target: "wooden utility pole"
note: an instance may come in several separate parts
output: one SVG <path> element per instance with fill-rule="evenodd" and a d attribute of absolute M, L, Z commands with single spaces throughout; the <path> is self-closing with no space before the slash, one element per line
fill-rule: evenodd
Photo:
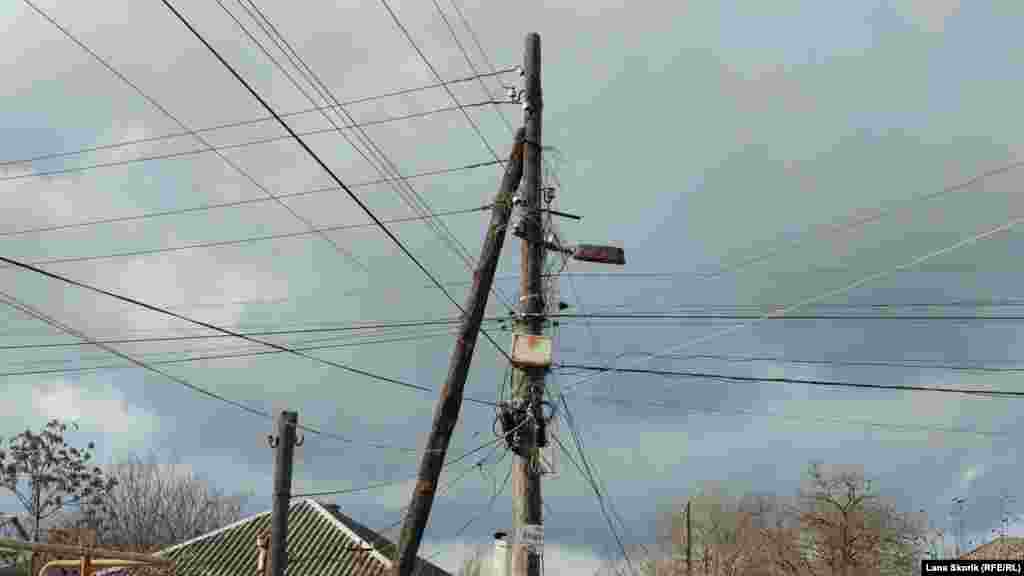
<path fill-rule="evenodd" d="M 523 100 L 526 144 L 524 155 L 524 179 L 522 195 L 524 240 L 521 255 L 521 279 L 520 300 L 523 314 L 518 329 L 532 335 L 541 335 L 543 328 L 545 304 L 543 296 L 542 273 L 546 249 L 542 238 L 541 197 L 542 110 L 541 73 L 541 43 L 539 34 L 531 33 L 526 36 L 523 73 L 525 81 Z M 512 553 L 512 576 L 540 576 L 541 550 L 523 546 L 523 531 L 539 531 L 542 521 L 542 509 L 539 455 L 537 451 L 537 424 L 543 419 L 541 404 L 544 392 L 545 368 L 518 367 L 513 382 L 513 397 L 515 402 L 526 409 L 535 424 L 522 426 L 518 433 L 519 443 L 513 464 L 513 518 L 515 530 Z"/>
<path fill-rule="evenodd" d="M 417 483 L 403 524 L 393 569 L 394 576 L 411 576 L 416 567 L 418 551 L 434 499 L 437 483 L 452 434 L 456 425 L 463 397 L 464 386 L 472 360 L 475 345 L 505 238 L 513 206 L 513 197 L 523 174 L 523 142 L 526 134 L 521 128 L 516 135 L 514 148 L 506 167 L 499 191 L 492 208 L 491 219 L 473 278 L 473 286 L 466 303 L 456 344 L 451 357 L 447 379 L 440 392 L 440 397 L 434 413 L 432 429 L 420 465 Z"/>
<path fill-rule="evenodd" d="M 688 499 L 686 506 L 686 552 L 687 572 L 688 576 L 692 576 L 692 534 L 691 511 L 691 503 Z"/>
<path fill-rule="evenodd" d="M 277 417 L 277 436 L 270 438 L 271 447 L 275 449 L 273 504 L 271 523 L 271 537 L 269 567 L 269 576 L 284 576 L 287 559 L 286 553 L 287 527 L 293 466 L 294 447 L 296 446 L 296 435 L 298 416 L 296 412 L 282 411 Z"/>

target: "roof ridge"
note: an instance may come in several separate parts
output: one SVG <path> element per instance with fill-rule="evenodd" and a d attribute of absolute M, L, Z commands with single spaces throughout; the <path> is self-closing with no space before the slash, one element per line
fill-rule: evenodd
<path fill-rule="evenodd" d="M 271 514 L 273 510 L 256 513 L 238 520 L 218 529 L 161 550 L 155 553 L 154 556 L 160 556 L 164 554 L 172 552 L 178 549 L 203 540 L 210 538 L 237 527 L 255 520 L 263 516 Z"/>

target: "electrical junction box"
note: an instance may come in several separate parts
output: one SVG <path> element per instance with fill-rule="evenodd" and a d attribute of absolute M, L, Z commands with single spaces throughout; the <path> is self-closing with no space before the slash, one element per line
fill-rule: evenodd
<path fill-rule="evenodd" d="M 513 334 L 512 361 L 517 365 L 522 366 L 544 368 L 550 367 L 552 360 L 552 342 L 550 337 L 517 333 Z"/>

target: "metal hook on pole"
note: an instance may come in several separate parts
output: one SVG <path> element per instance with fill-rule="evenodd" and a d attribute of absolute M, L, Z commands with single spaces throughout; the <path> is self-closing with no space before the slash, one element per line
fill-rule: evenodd
<path fill-rule="evenodd" d="M 273 449 L 273 448 L 277 448 L 279 444 L 279 438 L 278 438 L 271 434 L 267 436 L 267 439 L 269 447 Z"/>
<path fill-rule="evenodd" d="M 305 438 L 304 434 L 300 434 L 302 435 L 299 435 L 295 442 L 295 446 L 298 447 L 302 446 L 304 443 Z"/>

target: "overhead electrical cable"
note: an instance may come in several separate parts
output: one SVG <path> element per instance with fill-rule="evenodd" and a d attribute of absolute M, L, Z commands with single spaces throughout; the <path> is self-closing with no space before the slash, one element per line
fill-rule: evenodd
<path fill-rule="evenodd" d="M 124 83 L 130 87 L 154 107 L 188 133 L 201 144 L 215 153 L 222 161 L 247 180 L 268 197 L 276 202 L 294 217 L 311 230 L 316 228 L 312 221 L 300 214 L 274 194 L 266 187 L 240 166 L 218 150 L 207 140 L 202 135 L 197 133 L 161 104 L 84 43 L 44 11 L 37 7 L 32 0 L 22 0 L 41 16 L 57 28 L 69 39 L 77 45 Z M 365 265 L 352 254 L 324 233 L 318 233 L 321 237 L 352 264 L 364 272 L 368 271 Z"/>
<path fill-rule="evenodd" d="M 35 266 L 0 256 L 0 261 L 56 280 L 142 308 L 177 319 L 230 336 L 244 340 L 319 363 L 372 379 L 422 391 L 433 392 L 431 388 L 380 375 L 343 364 L 310 355 L 273 342 L 257 339 L 242 333 L 201 321 L 143 302 L 139 300 L 103 289 L 39 268 Z"/>
<path fill-rule="evenodd" d="M 418 474 L 397 479 L 390 481 L 378 483 L 368 487 L 352 488 L 347 488 L 338 490 L 322 491 L 298 494 L 293 494 L 291 498 L 299 498 L 346 494 L 373 489 L 386 486 L 402 484 L 418 478 Z M 454 465 L 466 459 L 470 456 L 506 440 L 503 435 L 482 444 L 443 464 L 442 468 Z M 531 420 L 524 420 L 509 432 L 517 430 Z"/>
<path fill-rule="evenodd" d="M 616 541 L 620 551 L 629 566 L 631 571 L 635 572 L 632 567 L 632 562 L 621 537 L 615 527 L 615 525 L 606 508 L 603 496 L 599 488 L 593 478 L 587 474 L 561 440 L 557 435 L 552 434 L 552 438 L 577 470 L 594 493 L 598 501 L 599 509 L 607 524 L 611 533 Z"/>
<path fill-rule="evenodd" d="M 1012 298 L 978 298 L 974 299 L 960 299 L 945 301 L 915 302 L 866 302 L 816 303 L 806 308 L 825 308 L 848 309 L 868 308 L 874 310 L 924 308 L 936 309 L 941 308 L 1017 308 L 1024 307 L 1024 300 Z M 712 303 L 693 303 L 687 304 L 678 303 L 666 305 L 666 308 L 650 312 L 631 310 L 632 313 L 677 313 L 685 309 L 702 311 L 717 310 L 727 310 L 731 312 L 757 310 L 774 310 L 784 308 L 786 305 L 774 304 L 734 304 Z M 618 309 L 632 307 L 631 303 L 604 304 L 603 308 Z"/>
<path fill-rule="evenodd" d="M 47 259 L 34 261 L 33 264 L 42 266 L 141 256 L 183 251 L 241 245 L 259 242 L 306 237 L 325 233 L 377 227 L 375 223 L 358 223 L 316 228 L 306 231 L 282 233 L 238 239 L 205 242 L 158 248 L 134 250 L 122 252 L 97 255 Z M 476 213 L 482 212 L 490 208 L 489 206 L 468 209 L 454 210 L 433 214 L 430 218 Z M 391 223 L 406 223 L 424 220 L 422 216 L 407 217 L 383 220 L 380 222 Z"/>
<path fill-rule="evenodd" d="M 491 512 L 497 499 L 505 490 L 511 478 L 513 470 L 511 464 L 507 473 L 500 487 L 494 490 L 489 498 L 485 509 L 479 513 L 473 516 L 462 525 L 451 538 L 451 540 L 457 540 L 476 522 Z M 426 557 L 426 560 L 433 560 L 443 553 L 443 549 L 436 552 Z"/>
<path fill-rule="evenodd" d="M 0 231 L 0 237 L 23 235 L 87 227 L 103 224 L 115 223 L 221 209 L 271 202 L 269 198 L 261 197 L 227 202 L 205 204 L 193 207 L 150 212 L 136 215 L 131 215 L 90 220 L 74 223 L 63 224 L 9 231 Z M 409 179 L 448 174 L 476 169 L 497 164 L 494 160 L 444 169 L 439 169 L 408 175 Z M 341 190 L 336 186 L 329 186 L 298 192 L 278 194 L 277 199 L 291 198 Z M 350 185 L 351 189 L 371 186 L 388 182 L 382 179 L 361 182 Z"/>
<path fill-rule="evenodd" d="M 605 395 L 579 396 L 593 403 L 619 406 L 629 408 L 640 406 L 646 406 L 678 410 L 685 414 L 720 416 L 747 416 L 773 418 L 805 423 L 809 422 L 848 425 L 898 432 L 957 434 L 974 436 L 983 438 L 1016 439 L 1018 434 L 996 431 L 986 431 L 967 428 L 960 428 L 915 424 L 904 424 L 886 423 L 866 420 L 834 418 L 773 412 L 764 412 L 739 409 L 728 410 L 708 408 L 695 408 L 691 406 L 684 406 L 682 400 L 646 400 L 635 398 L 624 398 Z"/>
<path fill-rule="evenodd" d="M 476 76 L 479 72 L 468 52 L 460 40 L 455 30 L 444 11 L 437 0 L 431 0 L 453 39 L 473 73 Z M 500 102 L 494 100 L 492 93 L 482 79 L 478 79 L 481 87 L 483 91 L 491 101 L 494 108 L 498 116 L 503 122 L 510 132 L 514 132 L 514 128 L 508 120 L 499 106 Z M 472 32 L 467 19 L 462 14 L 452 1 L 453 6 L 467 27 Z M 480 47 L 479 41 L 477 44 Z"/>
<path fill-rule="evenodd" d="M 783 316 L 750 314 L 696 314 L 650 313 L 592 313 L 586 314 L 558 313 L 549 315 L 550 318 L 561 319 L 572 319 L 577 318 L 615 320 L 761 320 L 782 320 L 786 321 L 807 320 L 821 321 L 880 320 L 915 321 L 941 320 L 946 321 L 1024 321 L 1024 315 L 963 315 L 935 314 L 931 315 L 889 314 L 878 315 L 858 314 L 837 315 L 833 314 L 788 314 Z"/>
<path fill-rule="evenodd" d="M 493 62 L 488 55 L 475 31 L 469 23 L 469 19 L 455 0 L 451 0 L 452 6 L 461 19 L 463 25 L 469 33 L 483 58 L 484 63 L 494 75 L 497 70 Z M 444 23 L 466 61 L 466 63 L 475 74 L 479 73 L 468 50 L 463 45 L 440 5 L 434 0 L 434 4 Z M 481 78 L 478 81 L 481 89 L 487 98 L 492 101 L 495 112 L 510 133 L 515 131 L 499 104 L 499 102 Z M 562 187 L 562 182 L 558 180 L 558 175 L 552 167 L 542 148 L 541 160 L 558 189 Z"/>
<path fill-rule="evenodd" d="M 459 317 L 423 320 L 396 321 L 372 323 L 346 323 L 330 322 L 309 326 L 274 329 L 237 328 L 244 336 L 281 336 L 306 334 L 388 330 L 436 326 L 455 325 L 461 321 Z M 903 362 L 890 361 L 794 360 L 789 363 L 806 364 L 825 364 L 947 369 L 957 371 L 972 371 L 1013 372 L 1019 369 L 967 363 L 945 364 L 910 360 Z M 172 333 L 168 335 L 147 335 L 109 339 L 106 343 L 125 344 L 225 339 L 232 337 L 224 334 L 188 334 Z M 710 359 L 732 361 L 747 361 L 774 360 L 786 362 L 783 358 L 769 357 L 759 358 L 732 357 L 717 355 L 686 355 L 660 354 L 652 352 L 621 352 L 617 357 L 637 356 L 645 358 Z M 883 318 L 890 320 L 1019 321 L 1024 319 L 1006 316 L 978 316 L 944 317 L 903 317 Z M 81 342 L 69 341 L 65 342 L 55 342 L 0 344 L 0 350 L 24 350 L 82 346 Z M 809 316 L 777 319 L 810 320 L 860 320 L 862 317 L 832 317 Z M 15 337 L 48 336 L 48 334 L 11 331 L 0 333 L 0 337 Z M 507 316 L 483 317 L 482 322 L 502 324 L 511 321 Z M 585 314 L 570 319 L 589 319 Z M 726 319 L 738 319 L 747 317 L 727 317 Z M 161 307 L 166 310 L 172 310 L 176 307 Z M 705 323 L 700 323 L 695 326 L 710 325 Z M 37 267 L 40 263 L 28 263 Z M 574 351 L 570 347 L 562 351 Z M 998 362 L 989 359 L 987 363 Z"/>
<path fill-rule="evenodd" d="M 464 310 L 439 281 L 380 220 L 308 145 L 273 109 L 255 90 L 185 18 L 168 0 L 161 0 L 164 4 L 249 92 L 293 137 L 300 145 L 320 166 L 352 199 L 400 249 L 448 298 L 462 314 L 466 314 Z M 507 352 L 485 331 L 480 331 L 501 354 L 511 361 Z"/>
<path fill-rule="evenodd" d="M 279 135 L 230 144 L 226 144 L 165 153 L 144 155 L 134 158 L 47 170 L 27 172 L 0 177 L 0 182 L 38 178 L 75 173 L 80 173 L 98 169 L 122 166 L 159 160 L 179 159 L 211 152 L 220 152 L 277 142 L 290 141 L 291 137 L 287 135 Z M 444 112 L 458 111 L 457 107 L 446 107 L 424 112 L 414 113 L 365 122 L 345 128 L 367 127 L 411 119 L 426 117 Z M 300 132 L 299 135 L 306 136 L 337 132 L 336 128 L 321 128 Z M 490 104 L 490 102 L 476 102 L 464 106 L 471 107 L 480 107 Z M 279 199 L 282 195 L 274 195 Z M 266 198 L 268 202 L 274 198 Z M 493 161 L 490 165 L 498 164 Z"/>
<path fill-rule="evenodd" d="M 440 81 L 441 76 L 416 42 L 406 27 L 401 21 L 390 5 L 386 0 L 381 0 L 381 3 L 387 11 L 396 25 L 404 35 L 410 44 L 420 57 L 424 63 L 438 81 Z M 484 136 L 479 127 L 468 112 L 461 104 L 449 86 L 443 87 L 454 104 L 462 109 L 463 114 L 474 131 L 483 143 L 495 160 L 502 160 L 497 153 Z"/>
<path fill-rule="evenodd" d="M 849 292 L 863 285 L 919 265 L 929 260 L 949 253 L 1011 229 L 1024 221 L 1024 217 L 1018 217 L 1000 225 L 969 236 L 946 247 L 929 252 L 901 265 L 865 276 L 853 282 L 800 301 L 784 309 L 764 315 L 753 321 L 710 333 L 669 348 L 659 353 L 647 356 L 648 359 L 661 355 L 672 353 L 721 337 L 758 324 L 770 318 L 786 315 L 808 306 Z M 601 371 L 573 382 L 569 387 L 574 388 L 585 382 L 608 373 L 608 371 Z M 618 371 L 617 367 L 613 365 L 610 371 Z"/>
<path fill-rule="evenodd" d="M 937 363 L 907 359 L 902 361 L 846 360 L 825 360 L 799 359 L 777 356 L 746 356 L 703 354 L 670 354 L 656 357 L 683 360 L 709 360 L 736 363 L 746 363 L 769 362 L 774 363 L 837 366 L 882 367 L 920 369 L 930 369 L 954 371 L 976 372 L 1011 373 L 1024 372 L 1024 366 L 1019 367 L 991 366 L 980 363 L 974 364 L 965 363 L 961 364 Z M 644 353 L 638 353 L 634 355 L 644 355 Z"/>
<path fill-rule="evenodd" d="M 306 343 L 292 344 L 288 347 L 299 351 L 322 350 L 329 350 L 375 344 L 413 341 L 451 335 L 456 331 L 446 331 L 433 333 L 369 340 L 346 341 L 338 343 L 318 344 L 311 345 Z M 169 364 L 199 362 L 208 360 L 231 359 L 278 354 L 283 353 L 277 350 L 268 350 L 262 347 L 257 349 L 252 348 L 221 353 L 214 351 L 202 351 L 201 355 L 158 360 L 152 360 L 152 364 Z M 89 371 L 102 369 L 127 368 L 131 366 L 115 365 L 103 365 L 57 369 L 49 369 L 18 372 L 9 372 L 0 374 L 6 376 L 20 376 L 45 373 Z M 195 351 L 173 351 L 161 353 L 162 356 L 183 353 L 187 354 Z M 102 344 L 110 345 L 111 341 L 94 340 Z M 85 346 L 93 346 L 92 341 L 80 345 Z M 65 364 L 70 361 L 62 360 Z M 146 357 L 144 353 L 139 357 Z"/>
<path fill-rule="evenodd" d="M 371 155 L 376 154 L 379 166 L 342 131 L 326 111 L 321 112 L 323 116 L 381 176 L 386 178 L 385 172 L 390 171 L 392 178 L 390 182 L 398 194 L 414 212 L 426 216 L 434 211 L 407 179 L 403 179 L 401 171 L 391 159 L 358 124 L 330 89 L 302 58 L 295 49 L 252 0 L 248 0 L 248 5 L 242 0 L 236 1 L 306 80 L 317 94 L 326 101 L 337 104 L 331 110 L 344 116 L 342 122 L 357 129 L 356 136 Z M 475 262 L 468 250 L 442 222 L 432 219 L 424 219 L 427 226 L 433 229 L 438 236 L 464 263 L 469 271 L 473 271 Z M 220 0 L 216 0 L 221 7 L 251 40 L 313 105 L 317 103 Z M 511 310 L 511 305 L 496 286 L 492 286 L 492 292 Z M 495 156 L 495 161 L 500 163 L 501 159 Z"/>
<path fill-rule="evenodd" d="M 1012 163 L 984 172 L 965 181 L 945 187 L 939 191 L 916 195 L 906 200 L 893 202 L 890 207 L 872 208 L 873 214 L 836 225 L 832 224 L 825 226 L 829 232 L 839 234 L 858 229 L 868 224 L 879 221 L 891 215 L 902 213 L 919 203 L 944 197 L 951 193 L 967 189 L 976 184 L 994 176 L 1008 173 L 1024 166 L 1024 161 Z M 812 240 L 820 240 L 820 235 L 803 234 L 798 238 L 780 245 L 763 253 L 725 266 L 714 272 L 694 275 L 704 279 L 715 279 L 730 273 L 737 272 L 763 261 L 770 259 L 786 250 L 796 248 Z"/>
<path fill-rule="evenodd" d="M 220 354 L 207 353 L 194 356 L 186 356 L 178 358 L 164 358 L 154 359 L 152 354 L 132 354 L 137 358 L 146 360 L 149 364 L 158 365 L 181 364 L 226 359 L 234 359 L 275 354 L 281 353 L 273 350 L 255 350 L 249 349 Z M 446 331 L 446 332 L 400 337 L 316 345 L 301 344 L 291 346 L 297 350 L 307 351 L 314 350 L 331 350 L 388 343 L 408 342 L 455 335 L 457 331 Z M 54 362 L 64 364 L 64 368 L 39 368 L 27 370 L 0 372 L 0 377 L 6 377 L 66 373 L 76 373 L 133 368 L 133 365 L 113 364 L 78 366 L 69 367 L 70 359 Z M 491 406 L 493 402 L 473 399 L 466 402 L 482 403 Z M 187 354 L 196 352 L 194 349 L 182 353 Z"/>
<path fill-rule="evenodd" d="M 133 338 L 124 338 L 103 340 L 99 342 L 107 344 L 128 344 L 213 339 L 239 338 L 246 339 L 256 336 L 269 336 L 356 331 L 369 329 L 423 327 L 456 325 L 459 321 L 458 317 L 432 320 L 420 320 L 401 322 L 389 322 L 354 324 L 332 327 L 317 327 L 279 330 L 247 331 L 234 331 L 224 327 L 209 328 L 219 334 L 195 334 Z M 83 346 L 80 342 L 52 342 L 50 343 L 0 345 L 0 351 Z M 160 308 L 161 312 L 182 319 L 187 318 Z M 205 327 L 210 325 L 186 319 L 186 321 Z M 264 345 L 261 341 L 255 344 Z M 143 305 L 150 309 L 148 305 Z"/>
<path fill-rule="evenodd" d="M 92 342 L 97 346 L 102 348 L 111 354 L 123 359 L 139 367 L 164 377 L 193 391 L 207 397 L 235 407 L 245 412 L 273 420 L 274 416 L 268 412 L 234 400 L 191 383 L 187 380 L 169 373 L 105 344 Z M 23 313 L 46 323 L 62 331 L 86 341 L 90 340 L 88 335 L 51 317 L 31 306 L 21 302 L 4 292 L 0 292 L 0 299 L 5 304 Z M 370 443 L 356 440 L 307 425 L 301 425 L 300 429 L 315 434 L 354 444 L 364 444 L 375 448 L 390 449 L 414 453 L 418 450 L 386 444 Z"/>
<path fill-rule="evenodd" d="M 610 498 L 608 488 L 606 484 L 597 473 L 586 454 L 582 435 L 577 426 L 575 418 L 564 395 L 559 393 L 559 398 L 565 412 L 570 433 L 576 446 L 579 458 L 599 498 L 605 502 L 613 517 L 618 522 L 619 526 L 624 532 L 628 533 L 629 529 L 614 505 L 614 501 Z M 650 553 L 647 548 L 641 541 L 640 546 L 646 555 Z"/>
<path fill-rule="evenodd" d="M 125 140 L 71 151 L 45 154 L 21 159 L 0 160 L 0 166 L 22 165 L 31 163 L 137 145 L 190 136 L 191 132 L 181 132 L 157 136 Z M 424 86 L 406 89 L 345 101 L 340 104 L 347 106 L 425 91 L 442 87 L 441 82 Z M 194 129 L 197 134 L 257 124 L 275 120 L 271 115 L 259 118 L 232 122 L 204 128 Z M 333 108 L 334 104 L 324 107 L 315 107 L 297 111 L 280 113 L 282 117 L 293 117 Z M 482 74 L 484 78 L 494 77 L 518 71 L 517 66 Z M 476 81 L 476 77 L 470 76 L 450 80 L 443 83 L 451 85 Z M 451 110 L 458 110 L 457 106 Z"/>
<path fill-rule="evenodd" d="M 447 496 L 447 492 L 466 477 L 471 472 L 482 467 L 486 462 L 497 450 L 495 449 L 481 460 L 464 468 L 456 478 L 448 482 L 439 489 L 437 493 L 439 497 Z M 387 545 L 391 543 L 382 537 L 371 543 L 371 547 L 341 547 L 341 551 L 363 551 L 367 552 L 382 551 L 377 547 L 382 544 Z M 354 489 L 359 492 L 368 491 L 382 487 L 389 487 L 408 482 L 407 478 L 402 480 L 381 482 Z M 404 521 L 404 516 L 390 524 L 373 530 L 375 534 L 380 535 L 399 526 Z M 302 556 L 289 561 L 293 563 L 300 560 L 321 559 L 330 557 L 322 555 Z M 404 513 L 408 508 L 408 504 L 399 509 Z M 332 547 L 331 549 L 337 551 L 339 547 Z M 494 464 L 500 463 L 500 460 Z"/>
<path fill-rule="evenodd" d="M 827 380 L 778 377 L 766 377 L 731 375 L 705 372 L 627 368 L 612 368 L 596 365 L 557 363 L 558 367 L 604 372 L 613 371 L 621 373 L 704 379 L 741 382 L 770 383 L 791 383 L 815 386 L 925 392 L 950 393 L 999 398 L 1024 398 L 1024 391 L 994 390 L 888 384 L 860 383 Z"/>

